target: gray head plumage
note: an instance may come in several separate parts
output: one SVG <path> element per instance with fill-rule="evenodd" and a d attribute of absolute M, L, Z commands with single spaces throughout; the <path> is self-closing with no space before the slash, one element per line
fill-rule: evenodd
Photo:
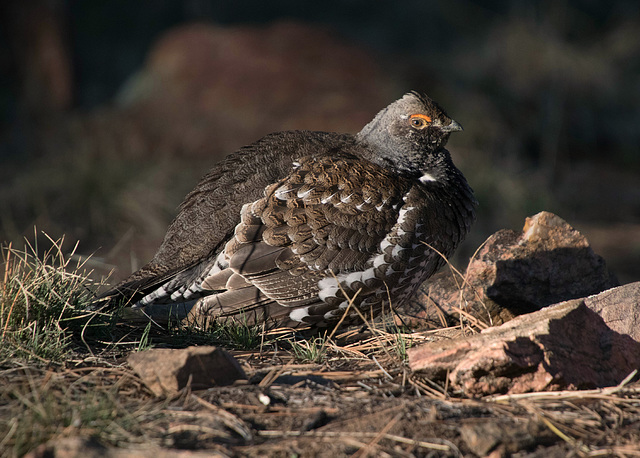
<path fill-rule="evenodd" d="M 356 136 L 357 140 L 367 145 L 369 150 L 375 153 L 367 159 L 377 163 L 395 167 L 398 171 L 416 175 L 433 161 L 429 156 L 442 150 L 452 132 L 461 131 L 463 127 L 448 116 L 444 110 L 435 102 L 427 96 L 414 92 L 405 94 L 401 99 L 394 102 L 379 112 L 374 119 L 363 128 Z"/>

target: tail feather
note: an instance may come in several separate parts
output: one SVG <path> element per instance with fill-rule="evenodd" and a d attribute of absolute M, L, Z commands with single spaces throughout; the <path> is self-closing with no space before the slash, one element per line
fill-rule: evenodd
<path fill-rule="evenodd" d="M 250 285 L 245 287 L 207 296 L 201 299 L 191 308 L 185 321 L 204 327 L 215 321 L 222 322 L 232 320 L 237 320 L 250 325 L 266 322 L 269 328 L 274 327 L 300 327 L 306 325 L 291 319 L 289 315 L 293 308 L 282 306 L 272 299 L 263 294 L 257 287 Z"/>
<path fill-rule="evenodd" d="M 123 281 L 112 288 L 98 295 L 90 306 L 90 309 L 95 310 L 107 311 L 115 309 L 122 306 L 132 306 L 143 297 L 152 291 L 176 276 L 179 272 L 163 271 L 151 265 L 147 265 Z"/>

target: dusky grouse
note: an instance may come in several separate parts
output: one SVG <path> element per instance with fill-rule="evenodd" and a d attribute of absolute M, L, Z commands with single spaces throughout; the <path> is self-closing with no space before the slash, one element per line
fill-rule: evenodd
<path fill-rule="evenodd" d="M 369 317 L 390 306 L 399 306 L 445 262 L 441 255 L 449 256 L 467 234 L 475 217 L 476 200 L 465 178 L 455 166 L 445 146 L 451 132 L 463 130 L 440 106 L 426 96 L 411 92 L 384 109 L 356 135 L 304 131 L 276 132 L 231 154 L 215 166 L 186 197 L 153 260 L 100 298 L 111 305 L 124 302 L 139 307 L 160 303 L 183 304 L 191 309 L 191 317 L 209 317 L 211 321 L 239 318 L 248 323 L 266 323 L 270 326 L 319 327 L 335 325 L 347 310 L 345 324 L 359 320 L 356 311 L 349 308 L 349 300 Z"/>

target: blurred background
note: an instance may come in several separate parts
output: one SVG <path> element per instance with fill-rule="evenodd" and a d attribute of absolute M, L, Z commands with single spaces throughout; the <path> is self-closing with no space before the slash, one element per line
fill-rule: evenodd
<path fill-rule="evenodd" d="M 623 283 L 640 279 L 640 4 L 636 0 L 600 1 L 593 0 L 505 1 L 440 0 L 411 2 L 348 0 L 299 1 L 143 0 L 136 1 L 8 0 L 0 5 L 0 241 L 22 247 L 23 237 L 43 239 L 42 230 L 55 239 L 64 235 L 70 251 L 79 240 L 77 254 L 92 256 L 89 264 L 100 276 L 115 268 L 112 283 L 126 276 L 151 258 L 184 196 L 214 163 L 239 147 L 273 131 L 288 129 L 328 130 L 355 133 L 381 109 L 409 90 L 423 91 L 442 104 L 466 130 L 450 139 L 449 150 L 476 192 L 480 204 L 478 221 L 455 260 L 461 267 L 482 241 L 499 228 L 521 230 L 525 217 L 548 209 L 584 233 Z"/>

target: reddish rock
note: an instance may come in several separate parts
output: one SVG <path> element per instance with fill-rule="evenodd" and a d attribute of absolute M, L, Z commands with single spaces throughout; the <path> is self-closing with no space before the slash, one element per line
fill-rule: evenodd
<path fill-rule="evenodd" d="M 128 363 L 155 395 L 160 396 L 177 392 L 189 384 L 193 390 L 205 389 L 215 386 L 228 385 L 239 379 L 246 379 L 246 375 L 235 358 L 222 349 L 210 346 L 192 347 L 184 349 L 153 349 L 130 354 L 128 358 Z"/>
<path fill-rule="evenodd" d="M 265 26 L 220 27 L 209 24 L 188 24 L 170 30 L 153 46 L 144 68 L 122 88 L 119 98 L 120 106 L 140 115 L 179 154 L 207 157 L 209 165 L 216 154 L 220 158 L 243 145 L 254 141 L 270 132 L 295 129 L 306 129 L 345 132 L 357 132 L 383 107 L 399 94 L 376 59 L 364 49 L 343 41 L 331 30 L 317 26 L 292 22 L 278 22 Z"/>
<path fill-rule="evenodd" d="M 455 390 L 460 390 L 470 396 L 480 396 L 498 393 L 519 393 L 531 391 L 590 388 L 616 385 L 635 369 L 640 368 L 640 344 L 627 335 L 621 334 L 610 329 L 599 315 L 587 307 L 583 298 L 551 306 L 539 311 L 518 317 L 501 326 L 489 328 L 476 335 L 451 340 L 431 342 L 408 350 L 410 368 L 423 374 L 432 379 L 444 379 L 448 373 L 449 385 Z"/>
<path fill-rule="evenodd" d="M 402 312 L 409 318 L 439 322 L 438 313 L 451 318 L 458 316 L 458 309 L 465 310 L 488 324 L 501 324 L 520 314 L 531 312 L 559 302 L 595 294 L 618 285 L 617 279 L 607 270 L 604 260 L 593 252 L 586 238 L 557 215 L 547 212 L 541 212 L 527 219 L 522 232 L 500 230 L 489 238 L 471 261 L 463 278 L 453 275 L 447 268 L 423 285 L 413 300 Z"/>

